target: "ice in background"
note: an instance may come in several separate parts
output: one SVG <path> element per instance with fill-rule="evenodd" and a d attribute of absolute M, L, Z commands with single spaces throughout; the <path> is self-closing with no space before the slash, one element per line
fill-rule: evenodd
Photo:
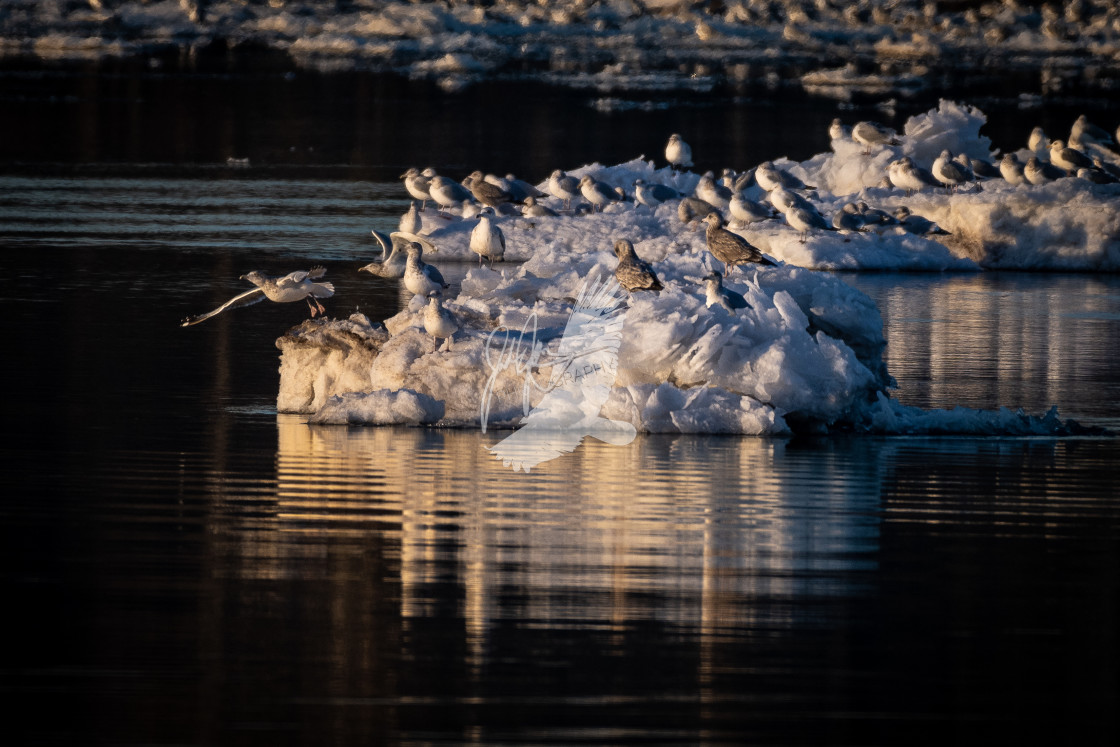
<path fill-rule="evenodd" d="M 908 96 L 944 76 L 976 80 L 1022 73 L 1032 94 L 1109 94 L 1120 80 L 1120 11 L 1114 3 L 1092 0 L 1053 4 L 990 2 L 942 3 L 909 0 L 843 2 L 815 0 L 744 0 L 710 3 L 681 0 L 598 0 L 463 2 L 389 2 L 374 0 L 7 0 L 0 14 L 0 53 L 52 59 L 83 59 L 182 52 L 188 57 L 210 46 L 267 49 L 286 55 L 307 69 L 389 71 L 436 80 L 449 91 L 487 77 L 534 77 L 560 84 L 606 91 L 676 88 L 705 91 L 723 83 L 780 85 L 787 80 L 817 93 L 847 98 L 854 92 Z"/>

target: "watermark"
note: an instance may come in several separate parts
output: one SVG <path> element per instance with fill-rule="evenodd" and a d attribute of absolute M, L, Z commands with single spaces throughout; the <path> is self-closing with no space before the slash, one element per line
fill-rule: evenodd
<path fill-rule="evenodd" d="M 625 320 L 624 293 L 613 277 L 601 281 L 596 277 L 585 280 L 554 353 L 537 340 L 538 329 L 536 312 L 531 313 L 518 333 L 501 326 L 490 334 L 485 350 L 485 361 L 491 372 L 482 394 L 480 416 L 482 431 L 486 431 L 496 381 L 501 373 L 510 369 L 523 377 L 521 427 L 488 449 L 506 465 L 528 473 L 532 467 L 573 451 L 587 435 L 617 446 L 629 444 L 637 434 L 631 423 L 603 418 L 599 413 L 610 394 L 615 380 L 622 328 Z M 551 373 L 543 384 L 539 382 L 538 369 L 551 367 Z M 534 390 L 545 393 L 534 407 L 529 405 Z M 498 334 L 504 338 L 499 346 L 494 343 Z"/>

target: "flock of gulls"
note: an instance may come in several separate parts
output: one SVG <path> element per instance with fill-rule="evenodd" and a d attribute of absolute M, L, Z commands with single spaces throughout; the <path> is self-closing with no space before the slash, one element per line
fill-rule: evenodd
<path fill-rule="evenodd" d="M 430 239 L 422 235 L 422 214 L 432 202 L 441 215 L 453 210 L 467 220 L 477 221 L 470 235 L 469 249 L 478 255 L 479 266 L 503 261 L 507 246 L 499 219 L 512 216 L 547 218 L 601 211 L 611 204 L 626 202 L 651 208 L 676 200 L 678 218 L 685 224 L 705 225 L 706 250 L 724 269 L 699 279 L 708 308 L 717 306 L 732 314 L 750 306 L 742 295 L 723 286 L 723 278 L 744 265 L 764 268 L 778 264 L 731 228 L 741 229 L 759 221 L 783 221 L 800 234 L 802 243 L 812 232 L 857 232 L 896 229 L 923 236 L 947 233 L 933 222 L 900 205 L 889 213 L 861 202 L 848 202 L 828 217 L 811 201 L 815 188 L 769 160 L 742 174 L 726 168 L 718 176 L 710 171 L 701 176 L 691 194 L 683 194 L 669 185 L 633 181 L 631 192 L 588 175 L 578 178 L 555 169 L 544 183 L 545 192 L 509 173 L 502 178 L 476 170 L 459 183 L 430 169 L 409 168 L 400 178 L 412 200 L 395 233 L 371 232 L 382 248 L 383 258 L 359 269 L 384 278 L 399 279 L 410 293 L 429 299 L 423 319 L 426 332 L 449 351 L 459 323 L 440 301 L 448 285 L 437 267 L 424 261 L 424 252 L 436 250 Z M 1039 127 L 1032 132 L 1026 149 L 1033 154 L 1024 163 L 1013 153 L 1006 154 L 998 164 L 944 151 L 928 166 L 904 156 L 891 162 L 883 186 L 910 194 L 928 190 L 982 189 L 984 180 L 1001 179 L 1012 184 L 1039 184 L 1072 177 L 1101 184 L 1120 183 L 1120 127 L 1114 136 L 1081 116 L 1073 125 L 1068 140 L 1049 139 Z M 241 277 L 256 286 L 209 312 L 183 320 L 182 327 L 197 324 L 227 310 L 269 300 L 282 303 L 307 300 L 312 318 L 326 312 L 318 300 L 334 295 L 333 284 L 321 280 L 326 269 L 318 267 L 273 278 L 254 271 Z M 655 268 L 638 256 L 631 241 L 622 238 L 614 242 L 615 278 L 630 294 L 663 290 Z M 848 127 L 835 119 L 828 131 L 833 140 L 849 139 L 865 147 L 864 154 L 900 143 L 897 132 L 869 120 Z M 670 135 L 664 158 L 675 172 L 692 166 L 692 150 L 679 134 Z M 767 195 L 759 201 L 747 198 L 743 190 L 757 184 Z M 540 202 L 550 196 L 558 201 L 556 210 Z"/>

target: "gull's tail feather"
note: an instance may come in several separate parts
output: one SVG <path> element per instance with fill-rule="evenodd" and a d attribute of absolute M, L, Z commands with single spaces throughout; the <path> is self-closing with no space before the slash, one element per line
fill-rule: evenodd
<path fill-rule="evenodd" d="M 335 289 L 331 281 L 312 284 L 311 296 L 312 295 L 318 298 L 327 298 L 334 295 Z"/>

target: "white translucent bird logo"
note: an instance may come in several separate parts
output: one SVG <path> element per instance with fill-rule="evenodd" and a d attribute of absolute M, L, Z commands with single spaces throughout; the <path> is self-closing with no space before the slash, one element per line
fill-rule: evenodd
<path fill-rule="evenodd" d="M 587 435 L 614 445 L 627 445 L 637 436 L 633 424 L 603 418 L 599 414 L 613 387 L 625 315 L 624 294 L 613 276 L 604 281 L 592 277 L 583 284 L 554 356 L 538 365 L 552 365 L 552 372 L 542 398 L 522 420 L 520 428 L 488 449 L 507 466 L 527 472 L 533 467 L 574 450 Z"/>

